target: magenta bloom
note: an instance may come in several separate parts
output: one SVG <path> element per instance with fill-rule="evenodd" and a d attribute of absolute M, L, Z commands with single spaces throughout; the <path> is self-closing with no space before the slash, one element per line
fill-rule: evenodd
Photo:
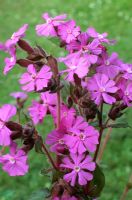
<path fill-rule="evenodd" d="M 2 164 L 2 169 L 7 172 L 10 176 L 21 176 L 25 175 L 28 171 L 28 167 L 29 169 L 27 162 L 27 156 L 23 150 L 19 149 L 17 149 L 17 145 L 14 143 L 12 145 L 11 143 L 10 149 L 10 153 L 6 154 L 7 155 L 3 155 L 0 157 L 0 161 Z"/>
<path fill-rule="evenodd" d="M 58 33 L 61 39 L 67 43 L 69 43 L 73 40 L 75 40 L 80 33 L 80 27 L 76 27 L 75 21 L 73 20 L 69 20 L 71 21 L 68 21 L 58 26 Z"/>
<path fill-rule="evenodd" d="M 60 167 L 71 170 L 71 172 L 64 175 L 64 180 L 68 182 L 70 182 L 71 186 L 74 186 L 78 181 L 79 185 L 86 185 L 89 180 L 90 182 L 93 178 L 93 176 L 91 172 L 95 170 L 95 166 L 96 167 L 94 162 L 92 162 L 92 158 L 89 156 L 73 154 L 70 154 L 71 160 L 69 157 L 65 157 L 62 162 L 64 163 L 60 165 Z"/>
<path fill-rule="evenodd" d="M 9 53 L 10 57 L 6 57 L 5 60 L 5 64 L 6 64 L 4 69 L 4 73 L 5 75 L 15 66 L 16 62 L 16 45 L 19 40 L 25 36 L 25 31 L 27 30 L 28 26 L 28 24 L 24 24 L 17 32 L 13 33 L 13 34 L 10 39 L 9 39 L 4 43 L 6 44 L 0 43 L 0 50 L 2 50 L 8 53 Z"/>
<path fill-rule="evenodd" d="M 97 32 L 96 31 L 93 27 L 89 27 L 87 30 L 88 35 L 93 38 L 97 39 L 101 42 L 110 44 L 109 43 L 111 42 L 107 39 L 108 34 L 106 32 L 101 34 Z"/>
<path fill-rule="evenodd" d="M 42 100 L 44 105 L 48 107 L 49 107 L 49 111 L 50 109 L 50 107 L 56 106 L 57 102 L 57 97 L 56 93 L 52 93 L 54 94 L 47 92 L 49 91 L 42 93 L 41 94 L 41 100 Z"/>
<path fill-rule="evenodd" d="M 86 60 L 86 58 L 85 60 L 82 56 L 81 58 L 77 56 L 73 56 L 72 58 L 71 56 L 71 59 L 64 61 L 65 65 L 69 68 L 68 69 L 61 72 L 66 72 L 68 73 L 66 77 L 67 80 L 73 82 L 74 80 L 74 74 L 77 74 L 79 78 L 82 78 L 87 75 L 89 69 L 88 68 L 88 64 Z"/>
<path fill-rule="evenodd" d="M 107 75 L 108 77 L 113 79 L 113 77 L 114 79 L 116 75 L 117 76 L 120 71 L 121 71 L 120 66 L 122 62 L 119 60 L 118 55 L 116 52 L 114 52 L 110 55 L 112 56 L 107 56 L 109 55 L 105 53 L 104 55 L 103 53 L 102 59 L 100 65 L 96 68 L 98 69 L 96 69 L 98 73 L 102 73 Z"/>
<path fill-rule="evenodd" d="M 109 79 L 107 75 L 103 74 L 100 74 L 98 73 L 96 74 L 92 77 L 89 79 L 87 86 L 87 89 L 90 91 L 92 100 L 94 100 L 97 105 L 98 105 L 103 101 L 109 104 L 112 104 L 116 102 L 116 99 L 112 96 L 111 95 L 115 93 L 119 89 L 115 86 L 115 82 L 114 81 Z"/>
<path fill-rule="evenodd" d="M 26 93 L 22 92 L 14 92 L 9 95 L 16 99 L 20 99 L 24 100 L 28 98 L 26 97 L 28 97 Z"/>
<path fill-rule="evenodd" d="M 6 48 L 9 49 L 13 46 L 14 47 L 20 39 L 24 37 L 25 35 L 25 33 L 28 28 L 28 24 L 24 24 L 17 32 L 14 32 L 10 39 L 7 40 L 5 44 Z"/>
<path fill-rule="evenodd" d="M 9 104 L 7 104 L 3 105 L 0 109 L 0 145 L 2 146 L 6 146 L 10 145 L 11 141 L 10 137 L 11 133 L 10 128 L 9 130 L 6 126 L 6 122 L 8 122 L 12 116 L 16 115 L 16 110 L 15 106 L 13 106 Z"/>
<path fill-rule="evenodd" d="M 63 138 L 65 133 L 64 130 L 60 129 L 58 130 L 53 130 L 52 132 L 48 134 L 46 140 L 46 144 L 50 145 L 50 148 L 51 152 L 55 152 L 57 154 L 63 153 L 65 145 L 64 139 Z"/>
<path fill-rule="evenodd" d="M 10 48 L 10 52 L 9 52 L 11 57 L 10 58 L 6 57 L 8 58 L 5 58 L 5 64 L 6 64 L 4 68 L 4 74 L 6 75 L 16 64 L 16 50 L 13 46 L 13 48 Z"/>
<path fill-rule="evenodd" d="M 74 108 L 70 108 L 70 110 L 66 105 L 62 104 L 64 105 L 61 105 L 61 117 L 60 115 L 61 119 L 61 124 L 60 124 L 64 129 L 64 125 L 66 129 L 70 127 L 71 127 L 72 124 L 74 119 L 75 119 L 76 111 Z M 57 122 L 57 119 L 56 110 L 54 109 L 51 113 L 54 119 L 56 125 Z"/>
<path fill-rule="evenodd" d="M 77 40 L 75 40 L 71 41 L 68 45 L 67 43 L 67 47 L 66 45 L 68 51 L 71 53 L 78 51 L 80 51 L 84 52 L 86 47 L 87 47 L 89 39 L 89 37 L 87 33 L 85 32 L 82 33 L 81 32 L 77 38 Z"/>
<path fill-rule="evenodd" d="M 29 109 L 29 113 L 34 123 L 35 124 L 42 123 L 44 118 L 46 115 L 48 111 L 53 111 L 53 110 L 56 105 L 57 97 L 56 99 L 56 94 L 51 94 L 48 92 L 43 93 L 41 94 L 41 98 L 42 102 L 40 103 L 36 101 L 34 101 L 33 100 L 32 105 L 33 106 L 29 107 L 28 111 Z"/>
<path fill-rule="evenodd" d="M 52 76 L 52 72 L 50 71 L 50 67 L 49 67 L 45 65 L 43 66 L 39 72 L 37 72 L 34 66 L 35 65 L 30 64 L 27 69 L 27 72 L 22 75 L 20 80 L 20 84 L 23 84 L 22 89 L 28 92 L 35 91 L 35 90 L 38 91 L 43 89 L 43 88 L 48 86 L 48 83 Z"/>
<path fill-rule="evenodd" d="M 88 35 L 85 34 L 81 35 L 81 41 L 82 39 L 81 44 L 79 41 L 79 43 L 75 41 L 71 42 L 72 45 L 68 47 L 70 51 L 72 51 L 71 49 L 73 48 L 77 50 L 77 51 L 74 52 L 70 54 L 64 58 L 61 58 L 58 60 L 62 61 L 66 61 L 78 56 L 79 57 L 83 57 L 86 61 L 88 67 L 90 67 L 91 64 L 95 64 L 97 62 L 98 56 L 98 55 L 102 53 L 102 50 L 100 46 L 99 47 L 100 43 L 97 39 L 94 39 L 92 42 L 88 43 L 87 40 L 87 36 Z M 85 43 L 86 41 L 86 45 Z"/>
<path fill-rule="evenodd" d="M 36 102 L 38 101 L 33 101 L 32 104 L 33 105 L 28 108 L 29 114 L 31 117 L 34 123 L 35 124 L 42 123 L 44 118 L 45 117 L 47 112 L 47 107 L 45 110 L 45 106 L 44 108 L 43 104 Z"/>
<path fill-rule="evenodd" d="M 132 82 L 128 82 L 130 81 L 122 78 L 118 83 L 117 85 L 119 89 L 118 92 L 118 96 L 119 94 L 120 99 L 122 99 L 124 104 L 128 106 L 132 106 Z"/>
<path fill-rule="evenodd" d="M 93 127 L 88 125 L 87 122 L 84 121 L 82 117 L 77 117 L 74 122 L 71 128 L 68 129 L 68 133 L 70 134 L 65 134 L 64 139 L 65 143 L 68 147 L 70 152 L 73 153 L 83 154 L 83 153 L 87 151 L 91 152 L 95 152 L 96 148 L 96 146 L 98 143 L 98 139 L 99 135 L 98 131 L 93 128 Z"/>
<path fill-rule="evenodd" d="M 123 77 L 126 79 L 132 80 L 132 64 L 122 64 L 121 67 L 123 73 Z"/>
<path fill-rule="evenodd" d="M 63 21 L 66 17 L 66 14 L 61 15 L 54 17 L 55 18 L 50 17 L 48 13 L 44 13 L 43 16 L 43 17 L 46 21 L 46 23 L 44 24 L 40 24 L 36 26 L 36 31 L 38 36 L 53 36 L 51 37 L 57 36 L 56 27 L 63 23 Z"/>

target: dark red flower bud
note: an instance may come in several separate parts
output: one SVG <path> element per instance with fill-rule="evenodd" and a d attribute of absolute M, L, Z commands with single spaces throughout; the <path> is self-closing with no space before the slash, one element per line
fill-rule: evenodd
<path fill-rule="evenodd" d="M 33 52 L 34 50 L 33 49 L 27 41 L 20 39 L 18 42 L 19 47 L 23 50 L 25 51 L 29 54 Z"/>

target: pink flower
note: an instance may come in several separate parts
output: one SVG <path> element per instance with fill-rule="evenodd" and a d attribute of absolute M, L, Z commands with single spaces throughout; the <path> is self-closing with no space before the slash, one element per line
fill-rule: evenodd
<path fill-rule="evenodd" d="M 97 105 L 98 105 L 103 101 L 109 104 L 112 104 L 116 102 L 116 99 L 112 96 L 110 95 L 113 94 L 116 92 L 117 92 L 118 88 L 115 86 L 115 82 L 114 81 L 109 79 L 107 75 L 103 74 L 100 74 L 98 73 L 96 74 L 88 80 L 87 89 L 90 91 L 92 100 L 94 100 Z"/>
<path fill-rule="evenodd" d="M 65 65 L 69 68 L 67 70 L 63 70 L 62 72 L 66 72 L 68 73 L 66 77 L 67 80 L 71 82 L 75 81 L 74 80 L 74 74 L 77 74 L 79 78 L 82 78 L 87 75 L 88 71 L 89 71 L 88 66 L 86 59 L 85 60 L 82 56 L 81 58 L 77 56 L 73 56 L 72 58 L 71 56 L 71 59 L 64 61 Z"/>
<path fill-rule="evenodd" d="M 6 64 L 4 68 L 4 74 L 6 75 L 16 64 L 16 50 L 13 46 L 11 49 L 10 47 L 10 56 L 12 57 L 8 58 L 9 57 L 5 58 L 5 64 Z"/>
<path fill-rule="evenodd" d="M 20 80 L 20 84 L 23 84 L 22 89 L 28 92 L 35 91 L 35 90 L 38 91 L 43 89 L 43 88 L 48 86 L 48 83 L 52 76 L 52 72 L 50 71 L 50 67 L 49 67 L 45 65 L 43 66 L 39 72 L 37 72 L 34 66 L 35 65 L 30 64 L 27 69 L 27 72 L 22 75 Z"/>
<path fill-rule="evenodd" d="M 109 55 L 105 53 L 104 55 L 103 53 L 102 59 L 100 64 L 96 69 L 97 72 L 100 73 L 106 74 L 108 77 L 113 79 L 113 77 L 114 79 L 116 75 L 117 76 L 120 71 L 121 71 L 120 66 L 122 62 L 119 60 L 118 55 L 118 54 L 114 52 L 110 55 L 112 56 L 107 56 Z"/>
<path fill-rule="evenodd" d="M 93 176 L 91 172 L 95 170 L 95 166 L 96 167 L 94 162 L 92 162 L 92 158 L 89 156 L 73 154 L 70 154 L 71 160 L 69 157 L 65 157 L 62 162 L 63 162 L 60 166 L 60 167 L 71 170 L 71 172 L 64 175 L 64 180 L 68 182 L 70 182 L 71 186 L 74 186 L 78 181 L 79 185 L 86 185 L 89 180 L 90 182 L 93 178 Z"/>
<path fill-rule="evenodd" d="M 62 104 L 61 107 L 60 111 L 61 109 L 61 117 L 60 115 L 61 119 L 61 124 L 60 124 L 63 128 L 65 125 L 66 130 L 69 126 L 70 128 L 72 124 L 74 119 L 75 119 L 76 111 L 74 108 L 68 108 L 66 105 Z M 57 119 L 56 110 L 54 109 L 51 113 L 54 119 L 56 125 L 57 122 Z"/>
<path fill-rule="evenodd" d="M 80 27 L 76 27 L 75 21 L 73 20 L 69 20 L 71 21 L 68 21 L 58 26 L 58 33 L 61 39 L 67 43 L 69 43 L 73 40 L 75 40 L 80 33 Z"/>
<path fill-rule="evenodd" d="M 130 82 L 127 80 L 122 78 L 117 84 L 118 88 L 119 88 L 118 93 L 118 94 L 120 98 L 121 99 L 122 99 L 124 104 L 128 106 L 132 106 L 132 82 Z"/>
<path fill-rule="evenodd" d="M 6 64 L 4 69 L 4 73 L 5 75 L 15 66 L 16 62 L 16 45 L 19 40 L 25 36 L 25 31 L 27 30 L 28 26 L 28 24 L 24 24 L 17 32 L 13 33 L 13 34 L 10 39 L 9 39 L 4 43 L 6 44 L 0 43 L 0 50 L 4 51 L 8 53 L 9 53 L 10 57 L 6 57 L 5 60 L 5 64 Z"/>
<path fill-rule="evenodd" d="M 41 96 L 41 101 L 43 102 L 39 103 L 35 101 L 34 100 L 31 107 L 29 107 L 28 111 L 29 109 L 29 113 L 34 123 L 35 124 L 42 123 L 44 118 L 46 115 L 48 111 L 53 111 L 53 110 L 56 105 L 57 99 L 56 94 L 51 94 L 48 92 L 44 92 L 46 93 L 42 93 Z"/>
<path fill-rule="evenodd" d="M 36 102 L 38 101 L 33 101 L 32 104 L 33 105 L 28 108 L 29 114 L 30 115 L 32 119 L 34 124 L 42 123 L 44 118 L 45 117 L 47 112 L 47 107 L 45 110 L 45 106 L 44 108 L 43 104 Z"/>
<path fill-rule="evenodd" d="M 122 64 L 121 67 L 123 73 L 123 77 L 126 79 L 128 79 L 132 80 L 132 64 Z"/>
<path fill-rule="evenodd" d="M 79 48 L 79 45 L 78 48 L 80 50 L 73 52 L 75 53 L 67 54 L 69 55 L 64 58 L 59 58 L 60 63 L 62 60 L 62 62 L 70 60 L 74 57 L 83 57 L 86 61 L 88 67 L 90 67 L 91 64 L 95 64 L 96 63 L 98 59 L 98 55 L 101 54 L 102 50 L 100 46 L 99 46 L 100 44 L 98 40 L 94 39 L 93 41 L 84 46 L 81 43 Z M 74 48 L 76 46 L 77 49 L 77 44 L 74 44 L 73 43 Z M 84 41 L 85 43 L 86 36 L 84 36 Z M 74 41 L 72 42 L 74 43 Z"/>
<path fill-rule="evenodd" d="M 63 153 L 65 145 L 64 139 L 63 139 L 65 132 L 64 130 L 60 129 L 59 130 L 55 130 L 51 131 L 52 132 L 48 134 L 46 138 L 46 144 L 50 145 L 51 146 L 50 149 L 51 152 L 55 152 L 57 154 Z"/>
<path fill-rule="evenodd" d="M 48 107 L 49 107 L 49 111 L 50 109 L 50 107 L 56 106 L 57 102 L 57 97 L 56 93 L 50 93 L 47 91 L 48 92 L 41 93 L 41 100 L 42 100 L 44 105 Z"/>
<path fill-rule="evenodd" d="M 27 156 L 23 150 L 19 149 L 17 149 L 17 145 L 14 143 L 12 145 L 11 143 L 10 149 L 10 153 L 6 154 L 7 155 L 3 155 L 0 157 L 0 161 L 2 164 L 2 169 L 7 172 L 10 176 L 21 176 L 25 175 L 28 171 L 28 167 L 29 169 L 27 162 Z"/>
<path fill-rule="evenodd" d="M 96 148 L 96 146 L 98 143 L 98 139 L 99 135 L 98 131 L 93 128 L 93 127 L 88 125 L 88 123 L 84 121 L 82 117 L 77 117 L 73 123 L 73 125 L 68 129 L 68 133 L 70 134 L 65 134 L 64 139 L 65 143 L 68 147 L 70 152 L 73 153 L 75 153 L 82 154 L 88 150 L 90 152 L 95 152 Z"/>
<path fill-rule="evenodd" d="M 16 113 L 16 108 L 13 106 L 9 104 L 7 104 L 3 105 L 0 109 L 0 145 L 5 146 L 11 145 L 10 144 L 11 140 L 10 137 L 11 133 L 10 128 L 9 130 L 6 126 L 6 122 L 8 122 L 12 116 L 14 116 Z"/>
<path fill-rule="evenodd" d="M 108 35 L 106 32 L 101 34 L 97 32 L 96 31 L 93 27 L 89 27 L 87 30 L 88 35 L 93 38 L 97 39 L 101 42 L 110 44 L 109 43 L 111 42 L 107 39 L 107 35 Z"/>
<path fill-rule="evenodd" d="M 54 37 L 52 36 L 57 36 L 56 27 L 61 24 L 63 23 L 63 21 L 66 17 L 66 15 L 65 14 L 54 17 L 55 18 L 50 17 L 48 13 L 44 13 L 43 16 L 43 17 L 46 21 L 46 23 L 44 24 L 40 24 L 36 26 L 36 31 L 38 36 L 50 36 Z"/>
<path fill-rule="evenodd" d="M 28 95 L 23 92 L 14 92 L 9 95 L 13 97 L 16 99 L 22 99 L 23 100 L 27 99 L 28 96 L 26 96 Z"/>
<path fill-rule="evenodd" d="M 25 33 L 28 28 L 28 24 L 24 24 L 17 32 L 14 32 L 10 39 L 7 40 L 5 44 L 6 48 L 9 49 L 13 46 L 14 47 L 21 38 L 25 37 Z"/>
<path fill-rule="evenodd" d="M 72 41 L 68 44 L 67 44 L 66 48 L 67 46 L 67 50 L 69 50 L 71 54 L 72 53 L 78 51 L 84 52 L 85 51 L 85 47 L 86 49 L 88 44 L 89 38 L 89 37 L 87 33 L 85 32 L 81 33 L 77 38 L 77 40 L 74 40 Z"/>

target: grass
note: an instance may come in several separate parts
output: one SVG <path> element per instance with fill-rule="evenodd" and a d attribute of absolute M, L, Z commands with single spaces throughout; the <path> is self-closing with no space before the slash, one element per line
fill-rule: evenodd
<path fill-rule="evenodd" d="M 132 32 L 132 1 L 128 0 L 75 0 L 54 0 L 50 1 L 42 0 L 4 0 L 0 0 L 0 22 L 1 26 L 0 31 L 0 41 L 5 41 L 16 30 L 24 23 L 29 23 L 30 27 L 27 33 L 27 39 L 33 42 L 32 44 L 38 43 L 54 55 L 58 55 L 58 51 L 54 45 L 52 45 L 44 39 L 36 37 L 34 28 L 36 24 L 41 23 L 41 14 L 44 12 L 49 12 L 54 15 L 61 13 L 67 13 L 70 17 L 74 18 L 81 27 L 85 31 L 88 26 L 94 26 L 99 32 L 103 32 L 107 31 L 109 33 L 109 37 L 117 39 L 118 43 L 114 46 L 110 47 L 110 51 L 117 51 L 121 57 L 126 62 L 132 62 L 132 44 L 131 40 Z M 106 185 L 101 196 L 100 200 L 118 200 L 123 190 L 125 184 L 131 172 L 132 162 L 131 156 L 132 154 L 132 136 L 131 129 L 115 129 L 113 132 L 104 155 L 102 165 L 106 178 Z M 28 200 L 32 192 L 42 188 L 45 186 L 48 187 L 50 183 L 46 176 L 41 176 L 39 172 L 42 168 L 47 166 L 46 159 L 41 155 L 37 155 L 32 152 L 29 159 L 30 165 L 30 170 L 27 176 L 11 178 L 1 170 L 0 183 L 0 200 Z M 22 70 L 15 68 L 9 75 L 4 77 L 2 74 L 3 59 L 4 57 L 3 53 L 0 58 L 1 67 L 0 68 L 0 86 L 1 90 L 0 95 L 0 104 L 7 103 L 13 103 L 13 100 L 9 97 L 9 93 L 13 91 L 19 90 L 17 79 Z M 50 131 L 50 121 L 48 118 L 41 129 L 44 135 Z M 132 112 L 128 111 L 126 115 L 128 121 L 132 126 L 131 117 Z M 126 200 L 132 200 L 132 190 L 127 196 Z"/>

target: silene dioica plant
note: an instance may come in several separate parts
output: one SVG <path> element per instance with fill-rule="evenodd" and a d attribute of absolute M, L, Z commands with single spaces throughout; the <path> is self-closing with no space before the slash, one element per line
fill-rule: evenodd
<path fill-rule="evenodd" d="M 83 33 L 78 25 L 77 27 L 74 20 L 70 20 L 66 21 L 66 15 L 64 14 L 51 18 L 47 12 L 42 15 L 45 22 L 36 26 L 36 32 L 38 36 L 47 37 L 57 37 L 59 42 L 58 45 L 66 51 L 67 55 L 64 57 L 56 58 L 49 54 L 41 47 L 37 45 L 33 48 L 24 38 L 29 25 L 25 24 L 4 43 L 0 43 L 0 49 L 9 55 L 5 59 L 4 75 L 6 75 L 13 69 L 16 64 L 23 67 L 24 71 L 19 80 L 22 90 L 26 92 L 14 92 L 10 95 L 16 99 L 16 106 L 9 104 L 1 105 L 0 112 L 0 144 L 1 148 L 0 155 L 0 161 L 3 170 L 11 176 L 22 176 L 28 173 L 29 167 L 27 160 L 29 152 L 34 149 L 38 153 L 44 153 L 47 157 L 50 164 L 49 169 L 42 169 L 44 174 L 49 174 L 51 181 L 51 187 L 47 190 L 42 199 L 55 200 L 96 200 L 100 195 L 105 183 L 104 175 L 99 165 L 100 160 L 104 149 L 100 149 L 102 136 L 106 129 L 111 130 L 112 128 L 125 127 L 128 124 L 114 122 L 123 115 L 125 109 L 132 105 L 132 64 L 124 63 L 114 51 L 110 56 L 107 49 L 109 45 L 113 45 L 116 41 L 107 39 L 107 33 L 99 34 L 94 28 L 90 27 Z M 54 128 L 51 132 L 47 134 L 45 142 L 36 127 L 39 123 L 45 130 L 44 118 L 49 114 L 53 119 Z M 39 100 L 32 100 L 32 104 L 27 108 L 24 106 L 28 96 L 31 92 L 35 93 Z M 18 58 L 18 50 L 26 52 L 26 58 Z M 63 69 L 59 70 L 60 63 L 64 65 Z M 26 118 L 25 123 L 21 123 L 21 118 Z M 16 121 L 12 121 L 11 118 L 16 115 Z M 130 188 L 130 182 L 125 190 Z M 104 138 L 106 143 L 108 138 Z M 104 148 L 106 144 L 101 147 Z"/>

